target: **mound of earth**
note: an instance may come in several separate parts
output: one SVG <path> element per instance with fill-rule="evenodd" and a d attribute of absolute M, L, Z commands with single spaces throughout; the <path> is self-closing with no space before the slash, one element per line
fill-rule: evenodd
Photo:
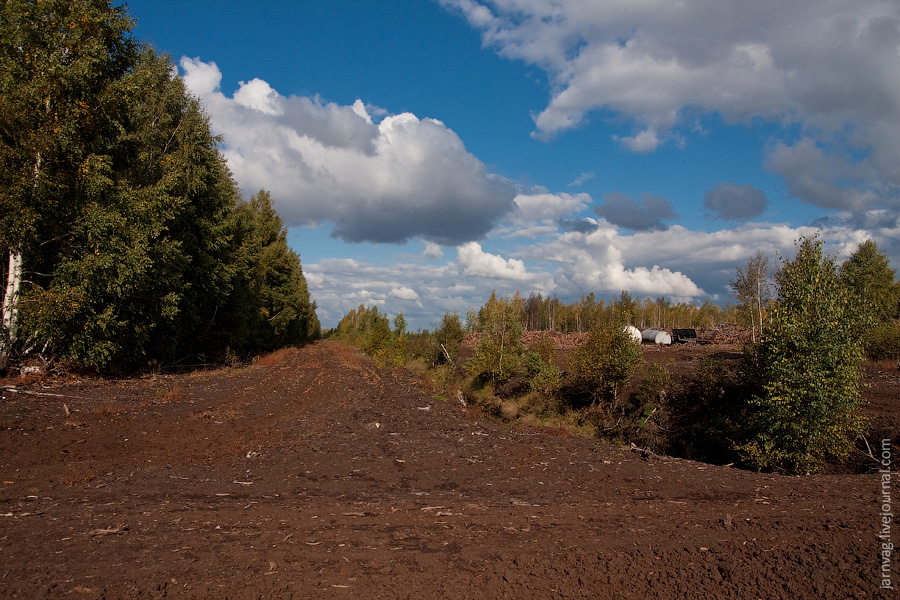
<path fill-rule="evenodd" d="M 378 371 L 345 346 L 324 342 L 266 357 L 253 367 L 118 381 L 48 379 L 4 392 L 0 407 L 0 598 L 510 598 L 671 599 L 880 598 L 895 593 L 880 589 L 881 478 L 875 474 L 782 477 L 638 453 L 556 431 L 499 424 L 458 403 L 437 398 L 404 371 Z"/>

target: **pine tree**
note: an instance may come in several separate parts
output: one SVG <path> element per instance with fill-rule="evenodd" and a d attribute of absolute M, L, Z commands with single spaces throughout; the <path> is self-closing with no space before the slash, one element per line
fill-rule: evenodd
<path fill-rule="evenodd" d="M 273 208 L 270 194 L 262 189 L 248 201 L 240 203 L 235 211 L 236 223 L 235 243 L 237 248 L 235 282 L 235 289 L 227 310 L 229 317 L 223 320 L 229 345 L 233 351 L 268 350 L 287 345 L 302 343 L 318 336 L 319 324 L 315 312 L 315 305 L 310 300 L 299 257 L 287 244 L 287 231 L 282 221 Z"/>

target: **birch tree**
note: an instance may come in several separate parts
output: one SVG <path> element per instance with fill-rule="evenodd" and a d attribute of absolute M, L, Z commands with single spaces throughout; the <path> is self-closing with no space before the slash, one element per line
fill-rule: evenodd
<path fill-rule="evenodd" d="M 859 393 L 862 352 L 860 338 L 856 330 L 858 314 L 848 291 L 840 282 L 834 259 L 822 254 L 822 241 L 817 238 L 801 238 L 795 259 L 784 262 L 776 274 L 778 297 L 773 306 L 771 322 L 759 344 L 754 345 L 750 352 L 751 364 L 757 365 L 756 382 L 760 389 L 751 402 L 755 433 L 749 441 L 738 448 L 753 467 L 803 474 L 820 471 L 829 457 L 844 458 L 865 423 L 860 411 L 863 401 Z"/>
<path fill-rule="evenodd" d="M 771 287 L 768 279 L 769 259 L 761 251 L 757 251 L 748 261 L 746 268 L 737 267 L 735 279 L 728 284 L 733 293 L 733 297 L 741 303 L 743 309 L 750 319 L 752 340 L 755 344 L 758 330 L 760 337 L 763 333 L 763 320 L 764 312 L 772 297 Z"/>
<path fill-rule="evenodd" d="M 108 84 L 127 72 L 135 60 L 134 44 L 128 33 L 131 25 L 122 8 L 113 8 L 104 0 L 6 0 L 0 7 L 0 246 L 8 259 L 0 341 L 0 366 L 5 367 L 11 349 L 18 340 L 21 289 L 25 276 L 47 277 L 49 258 L 70 233 L 70 225 L 78 219 L 79 205 L 77 195 L 71 193 L 104 162 L 101 156 L 109 122 L 106 111 Z"/>

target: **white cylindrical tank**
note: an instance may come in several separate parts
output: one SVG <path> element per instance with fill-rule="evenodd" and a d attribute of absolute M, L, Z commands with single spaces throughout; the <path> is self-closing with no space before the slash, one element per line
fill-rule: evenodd
<path fill-rule="evenodd" d="M 642 331 L 642 341 L 649 343 L 654 343 L 660 345 L 671 345 L 672 341 L 671 337 L 668 333 L 656 330 L 649 329 Z"/>
<path fill-rule="evenodd" d="M 624 330 L 636 343 L 640 344 L 642 341 L 642 335 L 639 329 L 631 325 L 629 325 L 624 328 Z"/>

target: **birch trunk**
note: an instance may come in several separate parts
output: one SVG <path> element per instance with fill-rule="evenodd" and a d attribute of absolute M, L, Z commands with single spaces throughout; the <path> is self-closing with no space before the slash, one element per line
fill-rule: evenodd
<path fill-rule="evenodd" d="M 0 338 L 0 371 L 5 370 L 8 364 L 10 348 L 17 338 L 18 314 L 18 298 L 22 280 L 23 268 L 21 250 L 12 248 L 9 252 L 9 261 L 6 291 L 3 299 L 2 314 L 2 326 Z"/>

